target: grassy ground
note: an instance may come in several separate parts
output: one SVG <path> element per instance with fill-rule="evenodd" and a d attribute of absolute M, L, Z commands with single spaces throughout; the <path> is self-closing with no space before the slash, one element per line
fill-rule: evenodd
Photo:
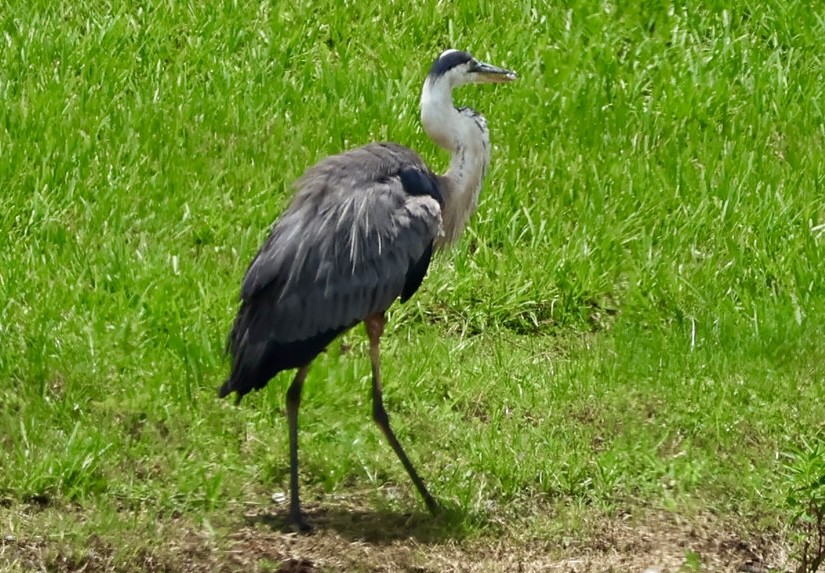
<path fill-rule="evenodd" d="M 116 3 L 4 2 L 0 17 L 0 569 L 69 571 L 302 570 L 512 570 L 513 561 L 545 570 L 723 570 L 747 559 L 780 568 L 791 546 L 786 453 L 825 441 L 825 116 L 825 9 L 778 1 L 610 3 L 457 2 L 375 3 L 298 2 Z M 397 432 L 434 493 L 455 511 L 447 521 L 431 522 L 401 467 L 371 421 L 364 335 L 356 328 L 313 365 L 301 411 L 302 476 L 308 504 L 322 531 L 307 542 L 278 533 L 284 506 L 270 501 L 288 482 L 282 376 L 238 407 L 215 398 L 228 366 L 222 352 L 242 273 L 303 169 L 322 156 L 379 138 L 409 144 L 441 170 L 448 159 L 423 136 L 416 114 L 420 84 L 432 58 L 450 45 L 521 73 L 515 85 L 463 89 L 456 99 L 485 113 L 495 150 L 479 211 L 460 246 L 438 258 L 417 297 L 393 311 L 383 354 L 387 405 Z"/>

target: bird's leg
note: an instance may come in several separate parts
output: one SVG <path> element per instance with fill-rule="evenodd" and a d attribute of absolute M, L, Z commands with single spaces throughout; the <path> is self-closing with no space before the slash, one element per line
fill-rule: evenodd
<path fill-rule="evenodd" d="M 393 449 L 401 461 L 431 513 L 436 515 L 439 511 L 439 506 L 429 492 L 408 458 L 389 425 L 389 418 L 383 403 L 380 364 L 379 341 L 384 329 L 385 321 L 383 313 L 369 316 L 364 322 L 370 342 L 370 354 L 373 378 L 372 394 L 373 402 L 373 416 L 375 421 L 384 433 Z"/>
<path fill-rule="evenodd" d="M 305 521 L 301 511 L 299 495 L 298 472 L 298 427 L 297 420 L 303 385 L 309 369 L 308 364 L 298 369 L 296 376 L 287 391 L 286 398 L 288 422 L 289 426 L 290 456 L 290 506 L 289 521 L 299 530 L 304 532 L 309 531 L 313 528 Z"/>

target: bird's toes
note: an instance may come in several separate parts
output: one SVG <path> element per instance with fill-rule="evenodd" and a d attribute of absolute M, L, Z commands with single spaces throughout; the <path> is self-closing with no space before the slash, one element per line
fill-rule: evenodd
<path fill-rule="evenodd" d="M 296 516 L 290 516 L 289 521 L 289 525 L 292 530 L 296 533 L 303 534 L 310 534 L 314 532 L 315 528 L 313 525 L 306 521 L 302 515 Z"/>
<path fill-rule="evenodd" d="M 435 517 L 440 515 L 444 513 L 445 507 L 440 503 L 430 496 L 425 498 L 425 503 L 430 513 Z"/>

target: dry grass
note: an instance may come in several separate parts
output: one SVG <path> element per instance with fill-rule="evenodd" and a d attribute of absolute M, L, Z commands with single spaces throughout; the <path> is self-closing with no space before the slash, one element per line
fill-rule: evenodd
<path fill-rule="evenodd" d="M 352 499 L 339 499 L 308 505 L 309 516 L 318 528 L 313 535 L 297 535 L 284 526 L 281 509 L 249 508 L 238 522 L 220 527 L 192 523 L 179 516 L 158 525 L 168 533 L 162 543 L 144 543 L 139 539 L 125 540 L 126 546 L 115 547 L 91 533 L 82 552 L 46 534 L 7 536 L 0 546 L 0 570 L 105 573 L 150 572 L 183 573 L 204 571 L 237 572 L 277 571 L 284 573 L 350 572 L 472 573 L 521 572 L 595 573 L 655 571 L 659 573 L 689 571 L 766 573 L 788 569 L 788 556 L 780 535 L 766 533 L 752 524 L 731 521 L 706 512 L 685 518 L 662 510 L 611 517 L 586 516 L 573 537 L 558 531 L 545 537 L 534 533 L 542 527 L 502 527 L 497 535 L 474 536 L 451 535 L 448 528 L 421 514 L 378 513 Z M 35 511 L 25 518 L 33 530 L 48 523 L 50 518 Z M 73 519 L 84 520 L 81 511 Z M 548 512 L 542 519 L 553 520 Z"/>

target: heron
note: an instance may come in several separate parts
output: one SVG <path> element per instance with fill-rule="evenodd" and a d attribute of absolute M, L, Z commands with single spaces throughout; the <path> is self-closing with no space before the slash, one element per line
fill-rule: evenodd
<path fill-rule="evenodd" d="M 290 501 L 288 522 L 302 532 L 312 530 L 300 507 L 298 470 L 298 410 L 310 363 L 337 337 L 363 321 L 368 338 L 372 373 L 372 414 L 432 514 L 438 514 L 439 506 L 422 481 L 391 428 L 383 402 L 379 342 L 385 327 L 385 313 L 397 299 L 404 303 L 420 288 L 435 251 L 456 243 L 476 208 L 490 157 L 489 132 L 485 118 L 473 109 L 453 106 L 452 90 L 461 85 L 510 82 L 518 76 L 512 71 L 480 61 L 464 51 L 448 49 L 436 57 L 423 84 L 420 105 L 422 127 L 435 144 L 452 154 L 446 174 L 435 174 L 412 149 L 393 142 L 372 143 L 322 159 L 297 179 L 295 194 L 248 267 L 241 284 L 239 308 L 228 338 L 227 349 L 232 361 L 230 375 L 218 392 L 221 398 L 235 392 L 237 402 L 253 389 L 261 389 L 281 371 L 298 369 L 286 393 L 290 463 Z"/>

